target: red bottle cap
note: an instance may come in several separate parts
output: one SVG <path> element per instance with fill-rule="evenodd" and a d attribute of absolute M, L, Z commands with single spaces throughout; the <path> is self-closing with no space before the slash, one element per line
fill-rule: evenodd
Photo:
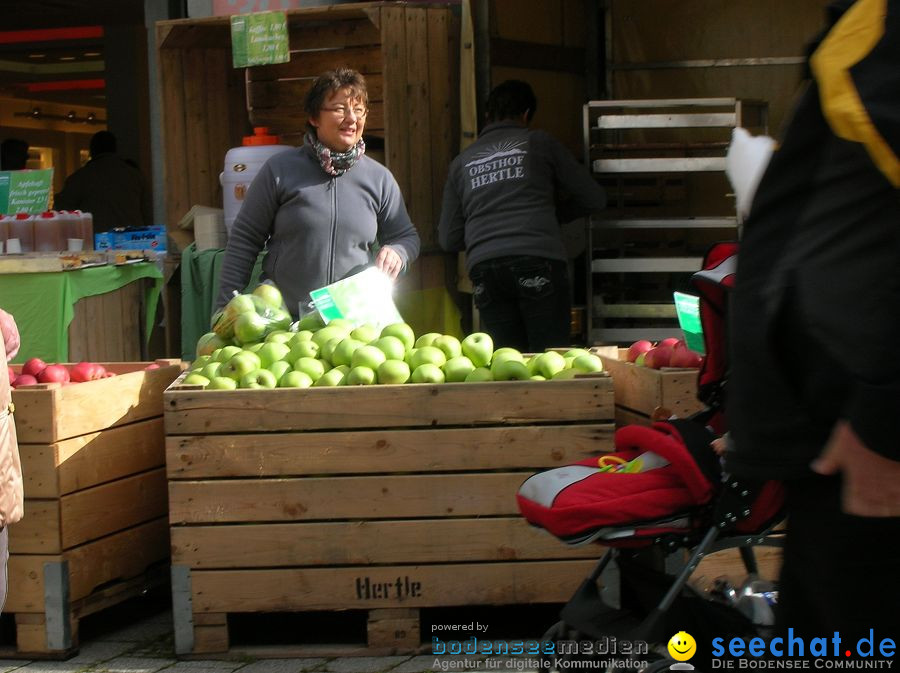
<path fill-rule="evenodd" d="M 241 144 L 245 146 L 268 145 L 273 145 L 280 144 L 280 137 L 276 135 L 269 135 L 269 127 L 254 127 L 254 136 L 244 136 Z"/>

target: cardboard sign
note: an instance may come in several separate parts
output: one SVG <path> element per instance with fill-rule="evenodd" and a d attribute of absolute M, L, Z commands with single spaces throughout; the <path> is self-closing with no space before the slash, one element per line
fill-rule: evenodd
<path fill-rule="evenodd" d="M 286 14 L 280 11 L 272 11 L 247 14 L 235 15 L 231 16 L 231 29 L 233 64 L 235 68 L 290 62 Z"/>
<path fill-rule="evenodd" d="M 705 354 L 705 346 L 702 325 L 699 312 L 699 297 L 674 291 L 673 295 L 675 303 L 676 311 L 680 326 L 683 332 L 686 345 L 692 350 L 701 354 Z"/>
<path fill-rule="evenodd" d="M 48 169 L 34 170 L 0 171 L 0 213 L 20 213 L 37 214 L 46 211 L 49 207 L 53 176 L 53 168 Z"/>

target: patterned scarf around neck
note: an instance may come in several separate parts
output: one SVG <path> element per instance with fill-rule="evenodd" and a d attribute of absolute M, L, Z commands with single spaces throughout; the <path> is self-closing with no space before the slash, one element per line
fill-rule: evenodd
<path fill-rule="evenodd" d="M 324 171 L 330 175 L 340 176 L 355 165 L 355 163 L 365 154 L 365 144 L 362 138 L 355 145 L 345 152 L 337 152 L 330 149 L 321 143 L 313 132 L 308 131 L 305 136 L 305 141 L 313 148 Z"/>

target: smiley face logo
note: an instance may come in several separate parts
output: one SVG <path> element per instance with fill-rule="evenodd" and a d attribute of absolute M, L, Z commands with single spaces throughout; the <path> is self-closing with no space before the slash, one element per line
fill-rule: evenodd
<path fill-rule="evenodd" d="M 691 635 L 683 631 L 679 631 L 668 641 L 667 648 L 669 655 L 677 661 L 682 662 L 686 661 L 692 658 L 696 652 L 696 641 Z"/>

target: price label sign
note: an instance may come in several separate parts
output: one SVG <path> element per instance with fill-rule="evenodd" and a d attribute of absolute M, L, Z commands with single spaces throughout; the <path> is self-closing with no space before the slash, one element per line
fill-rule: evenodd
<path fill-rule="evenodd" d="M 49 207 L 53 176 L 53 169 L 6 171 L 0 172 L 0 213 L 21 213 L 36 214 L 46 211 Z"/>
<path fill-rule="evenodd" d="M 673 295 L 677 314 L 680 326 L 683 332 L 686 345 L 692 350 L 701 354 L 705 354 L 705 345 L 699 307 L 699 297 L 674 291 Z"/>
<path fill-rule="evenodd" d="M 280 10 L 236 15 L 231 16 L 231 29 L 233 65 L 236 68 L 290 62 L 286 14 Z"/>

